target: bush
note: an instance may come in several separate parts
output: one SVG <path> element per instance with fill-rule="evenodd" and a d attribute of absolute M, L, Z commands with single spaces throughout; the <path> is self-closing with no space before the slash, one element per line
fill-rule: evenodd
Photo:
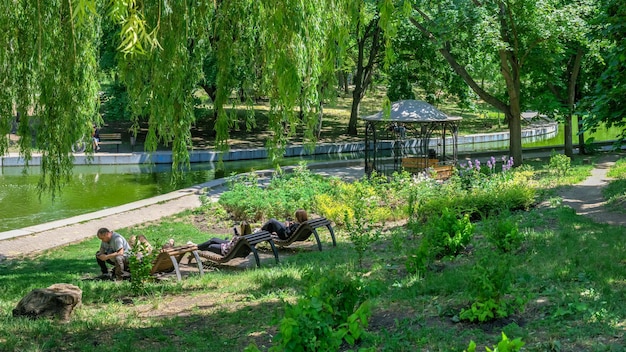
<path fill-rule="evenodd" d="M 518 226 L 514 219 L 511 218 L 510 212 L 506 211 L 498 216 L 488 219 L 485 223 L 485 227 L 486 229 L 485 234 L 488 240 L 500 251 L 504 253 L 513 251 L 519 248 L 523 240 L 523 235 L 519 230 Z"/>
<path fill-rule="evenodd" d="M 288 304 L 285 309 L 285 316 L 280 320 L 279 331 L 274 340 L 277 345 L 273 346 L 269 351 L 337 351 L 344 341 L 352 346 L 364 334 L 371 312 L 370 302 L 366 298 L 366 290 L 362 282 L 346 273 L 335 270 L 326 272 L 313 271 L 303 274 L 303 287 L 309 287 L 307 293 L 294 305 Z"/>
<path fill-rule="evenodd" d="M 468 214 L 461 214 L 448 208 L 444 208 L 440 217 L 433 219 L 427 226 L 426 238 L 431 250 L 430 250 L 436 257 L 454 256 L 458 255 L 472 239 L 474 232 L 474 227 L 471 223 Z"/>
<path fill-rule="evenodd" d="M 567 156 L 563 154 L 558 154 L 554 151 L 552 151 L 550 161 L 548 166 L 551 173 L 553 173 L 560 177 L 564 176 L 568 173 L 571 168 L 571 159 Z"/>
<path fill-rule="evenodd" d="M 484 255 L 472 269 L 471 280 L 468 281 L 468 290 L 471 296 L 475 297 L 475 301 L 471 304 L 470 308 L 462 309 L 459 316 L 461 320 L 468 320 L 472 322 L 486 322 L 494 319 L 506 317 L 513 313 L 524 304 L 524 300 L 520 297 L 511 296 L 512 275 L 510 271 L 511 260 L 509 255 L 495 255 L 491 253 Z"/>
<path fill-rule="evenodd" d="M 224 193 L 220 196 L 219 203 L 236 220 L 245 220 L 250 221 L 263 219 L 264 211 L 268 208 L 269 200 L 267 194 L 263 189 L 258 186 L 258 176 L 253 173 L 240 177 L 234 177 L 231 179 L 230 190 Z"/>
<path fill-rule="evenodd" d="M 520 338 L 515 339 L 511 340 L 506 336 L 504 332 L 502 332 L 502 337 L 500 342 L 495 346 L 491 349 L 487 347 L 485 349 L 489 352 L 515 352 L 520 350 L 525 344 Z M 474 341 L 470 341 L 469 347 L 465 352 L 476 352 L 476 345 Z"/>

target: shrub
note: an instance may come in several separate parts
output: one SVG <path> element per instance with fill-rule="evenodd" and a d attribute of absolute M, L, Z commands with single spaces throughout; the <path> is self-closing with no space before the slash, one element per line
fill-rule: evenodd
<path fill-rule="evenodd" d="M 152 264 L 158 255 L 158 250 L 152 250 L 150 253 L 142 241 L 137 240 L 131 249 L 133 254 L 129 256 L 129 267 L 131 274 L 131 291 L 136 295 L 142 295 L 145 291 L 145 284 L 154 280 L 151 274 Z M 161 248 L 161 242 L 157 241 L 158 247 L 153 248 Z"/>
<path fill-rule="evenodd" d="M 511 340 L 506 336 L 504 332 L 502 332 L 502 337 L 500 342 L 495 346 L 493 346 L 493 350 L 487 347 L 485 349 L 489 352 L 515 352 L 520 350 L 525 344 L 520 338 L 515 339 Z M 476 345 L 474 341 L 470 341 L 469 347 L 465 352 L 476 352 Z"/>
<path fill-rule="evenodd" d="M 472 239 L 474 232 L 474 227 L 471 223 L 468 214 L 461 214 L 448 208 L 444 208 L 440 217 L 436 218 L 429 223 L 426 235 L 427 241 L 433 253 L 438 257 L 455 256 L 459 254 Z"/>
<path fill-rule="evenodd" d="M 253 173 L 240 177 L 235 177 L 231 178 L 229 191 L 222 193 L 219 200 L 219 204 L 223 206 L 226 211 L 236 220 L 247 220 L 249 221 L 262 219 L 264 210 L 268 207 L 269 200 L 265 191 L 258 186 L 258 176 Z"/>
<path fill-rule="evenodd" d="M 499 255 L 489 254 L 482 257 L 472 270 L 471 280 L 468 281 L 468 292 L 476 299 L 468 309 L 462 309 L 459 316 L 463 320 L 468 320 L 472 322 L 486 322 L 494 319 L 506 317 L 513 313 L 524 304 L 524 300 L 519 297 L 506 296 L 511 293 L 512 275 L 510 272 L 510 259 L 509 255 Z"/>
<path fill-rule="evenodd" d="M 317 195 L 330 193 L 332 185 L 338 181 L 334 178 L 329 179 L 311 172 L 306 166 L 306 162 L 302 162 L 294 169 L 293 173 L 280 175 L 273 177 L 266 190 L 267 198 L 270 202 L 265 217 L 283 218 L 293 216 L 293 212 L 297 209 L 305 209 L 311 211 L 317 211 L 314 207 L 314 200 Z"/>
<path fill-rule="evenodd" d="M 366 300 L 366 291 L 361 281 L 343 272 L 333 270 L 326 272 L 312 271 L 303 275 L 303 281 L 310 283 L 302 285 L 309 288 L 303 298 L 299 299 L 295 305 L 288 304 L 285 309 L 285 316 L 280 320 L 279 331 L 274 340 L 276 344 L 269 351 L 337 351 L 344 341 L 352 346 L 364 334 L 371 312 L 370 302 Z"/>
<path fill-rule="evenodd" d="M 568 173 L 571 168 L 571 158 L 563 154 L 558 154 L 554 151 L 552 151 L 550 161 L 548 166 L 551 173 L 555 173 L 556 175 L 560 177 L 564 176 Z"/>
<path fill-rule="evenodd" d="M 523 235 L 519 230 L 518 226 L 514 219 L 511 218 L 510 212 L 506 211 L 498 216 L 488 219 L 485 223 L 485 227 L 486 229 L 485 234 L 488 240 L 500 251 L 505 253 L 513 251 L 519 248 L 523 240 Z"/>
<path fill-rule="evenodd" d="M 359 266 L 362 267 L 365 253 L 372 243 L 376 242 L 380 236 L 382 227 L 384 227 L 384 221 L 379 225 L 373 218 L 379 208 L 367 199 L 366 195 L 369 190 L 363 185 L 357 185 L 355 195 L 356 196 L 352 204 L 352 217 L 347 211 L 344 215 L 344 219 L 349 238 L 353 245 L 357 253 L 358 257 Z"/>

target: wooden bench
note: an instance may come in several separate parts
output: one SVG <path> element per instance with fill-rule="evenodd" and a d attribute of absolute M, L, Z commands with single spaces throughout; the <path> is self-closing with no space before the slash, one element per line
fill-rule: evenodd
<path fill-rule="evenodd" d="M 122 143 L 121 133 L 100 133 L 99 136 L 99 140 L 98 144 L 99 146 L 106 145 L 116 145 L 116 152 L 120 153 L 119 152 L 119 147 Z"/>
<path fill-rule="evenodd" d="M 242 236 L 237 236 L 237 240 L 233 247 L 224 256 L 210 251 L 199 251 L 199 256 L 211 262 L 218 264 L 224 263 L 236 258 L 245 258 L 252 252 L 254 256 L 257 267 L 260 267 L 260 260 L 256 246 L 258 244 L 265 241 L 269 243 L 272 248 L 275 258 L 277 264 L 279 262 L 278 253 L 275 247 L 271 234 L 266 231 L 259 231 L 254 233 Z"/>
<path fill-rule="evenodd" d="M 185 245 L 161 249 L 152 266 L 151 273 L 153 275 L 160 272 L 168 272 L 175 271 L 178 281 L 182 280 L 179 264 L 184 256 L 188 253 L 192 253 L 197 262 L 200 275 L 204 275 L 202 264 L 198 254 L 197 245 L 193 244 Z"/>
<path fill-rule="evenodd" d="M 323 217 L 314 219 L 311 219 L 301 224 L 291 236 L 285 240 L 281 239 L 276 236 L 272 237 L 275 244 L 281 247 L 286 247 L 295 242 L 306 241 L 312 234 L 315 237 L 319 250 L 322 251 L 322 245 L 316 228 L 325 227 L 328 229 L 332 239 L 333 246 L 336 246 L 336 241 L 334 231 L 329 220 Z"/>
<path fill-rule="evenodd" d="M 439 162 L 439 160 L 435 158 L 415 157 L 403 157 L 401 161 L 401 165 L 405 170 L 410 171 L 422 171 L 430 167 L 436 166 Z"/>
<path fill-rule="evenodd" d="M 440 166 L 436 166 L 432 167 L 432 169 L 435 173 L 435 178 L 438 180 L 445 180 L 451 177 L 454 169 L 454 165 L 438 165 Z"/>

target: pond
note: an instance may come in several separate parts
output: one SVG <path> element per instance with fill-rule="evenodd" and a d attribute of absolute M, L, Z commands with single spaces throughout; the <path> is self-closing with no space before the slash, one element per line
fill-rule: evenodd
<path fill-rule="evenodd" d="M 71 181 L 62 189 L 62 194 L 53 200 L 47 195 L 38 196 L 36 187 L 39 177 L 39 168 L 35 167 L 28 169 L 28 174 L 22 174 L 22 167 L 5 167 L 0 170 L 0 232 L 8 231 L 113 207 L 148 198 L 215 179 L 215 163 L 198 163 L 192 165 L 190 170 L 184 173 L 182 179 L 175 184 L 171 184 L 171 170 L 169 165 L 105 165 L 75 166 Z M 225 175 L 272 168 L 271 163 L 266 159 L 225 162 Z M 311 163 L 342 159 L 363 159 L 363 153 L 344 153 L 342 154 L 326 154 L 300 158 L 285 158 L 280 164 L 284 166 L 294 165 L 304 159 Z M 563 144 L 563 129 L 560 125 L 558 136 L 537 142 L 525 142 L 523 147 L 554 146 Z M 485 150 L 507 150 L 508 141 L 493 143 L 484 143 L 474 146 L 472 151 Z M 594 136 L 598 141 L 614 139 L 619 129 L 601 129 Z M 391 151 L 383 151 L 383 156 L 388 156 Z M 577 143 L 577 136 L 574 134 L 574 142 Z"/>
<path fill-rule="evenodd" d="M 167 165 L 83 165 L 74 167 L 71 180 L 62 190 L 61 194 L 53 200 L 47 195 L 38 196 L 37 185 L 39 178 L 39 167 L 28 168 L 28 174 L 22 174 L 23 167 L 4 167 L 0 179 L 0 232 L 12 230 L 88 213 L 137 201 L 206 182 L 215 179 L 215 163 L 198 163 L 191 165 L 191 169 L 183 173 L 182 179 L 175 183 L 171 183 L 171 167 Z M 225 162 L 225 175 L 248 172 L 254 170 L 272 169 L 272 164 L 266 159 Z M 357 154 L 327 155 L 305 158 L 309 162 L 353 158 L 362 158 Z M 298 164 L 302 158 L 286 158 L 280 163 L 284 166 Z"/>

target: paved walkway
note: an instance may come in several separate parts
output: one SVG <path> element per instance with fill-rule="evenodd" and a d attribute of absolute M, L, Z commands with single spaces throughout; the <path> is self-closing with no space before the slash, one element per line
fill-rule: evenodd
<path fill-rule="evenodd" d="M 92 213 L 27 228 L 0 233 L 0 260 L 35 254 L 53 248 L 79 242 L 96 234 L 98 228 L 103 227 L 114 229 L 132 226 L 173 215 L 188 209 L 193 209 L 200 205 L 200 195 L 206 190 L 208 196 L 215 200 L 226 190 L 224 178 L 163 195 Z M 626 226 L 626 215 L 607 211 L 604 207 L 604 201 L 601 194 L 601 189 L 607 182 L 606 171 L 618 159 L 619 155 L 609 155 L 592 170 L 592 175 L 583 182 L 563 190 L 560 195 L 563 199 L 563 204 L 572 207 L 579 214 L 593 218 L 597 222 L 602 222 L 614 225 Z M 344 161 L 309 165 L 313 172 L 329 176 L 336 176 L 349 181 L 363 177 L 363 166 L 358 162 L 348 162 Z M 261 175 L 268 177 L 271 171 L 260 171 Z"/>
<path fill-rule="evenodd" d="M 192 209 L 201 205 L 200 195 L 204 193 L 214 200 L 218 199 L 220 194 L 227 189 L 225 185 L 226 179 L 218 179 L 188 188 L 151 198 L 100 211 L 48 223 L 0 233 L 0 260 L 35 254 L 53 248 L 79 242 L 95 235 L 98 229 L 102 227 L 117 229 L 136 225 L 176 214 L 188 209 Z M 343 161 L 309 165 L 313 172 L 329 176 L 336 176 L 349 181 L 362 177 L 364 173 L 360 161 L 354 162 Z M 266 179 L 271 174 L 271 170 L 257 172 Z M 290 167 L 286 167 L 282 169 L 289 171 Z"/>
<path fill-rule="evenodd" d="M 602 194 L 602 188 L 608 184 L 609 179 L 607 176 L 608 169 L 620 158 L 617 153 L 612 155 L 608 155 L 600 160 L 592 171 L 591 176 L 582 182 L 566 189 L 560 191 L 559 195 L 561 196 L 563 205 L 569 206 L 575 210 L 577 214 L 589 217 L 598 223 L 605 223 L 617 226 L 626 226 L 626 214 L 617 212 L 608 211 L 604 205 L 606 203 Z"/>

